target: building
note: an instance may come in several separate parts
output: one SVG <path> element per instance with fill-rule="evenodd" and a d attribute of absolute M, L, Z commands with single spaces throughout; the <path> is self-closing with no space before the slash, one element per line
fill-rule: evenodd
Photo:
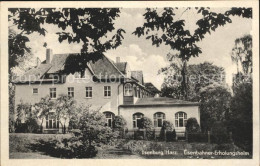
<path fill-rule="evenodd" d="M 185 124 L 188 118 L 195 117 L 200 123 L 199 103 L 185 101 L 172 99 L 173 98 L 160 97 L 160 91 L 150 83 L 144 83 L 143 75 L 142 71 L 131 71 L 129 63 L 120 61 L 118 57 L 115 63 L 104 55 L 95 62 L 88 62 L 84 73 L 65 74 L 62 72 L 69 57 L 76 56 L 76 54 L 57 54 L 53 55 L 51 49 L 46 49 L 46 60 L 41 63 L 36 67 L 27 72 L 15 82 L 16 86 L 15 100 L 16 106 L 21 101 L 33 104 L 40 101 L 41 98 L 49 95 L 54 101 L 61 94 L 66 94 L 74 97 L 75 100 L 79 103 L 86 103 L 90 105 L 92 109 L 100 109 L 100 111 L 104 113 L 107 119 L 107 125 L 111 127 L 114 116 L 121 115 L 126 119 L 128 131 L 134 130 L 138 128 L 140 124 L 140 119 L 145 116 L 153 120 L 154 126 L 158 131 L 161 127 L 164 120 L 170 120 L 175 126 L 176 131 L 181 135 L 185 130 Z M 44 118 L 43 128 L 44 132 L 53 132 L 62 131 L 56 120 L 49 117 Z"/>

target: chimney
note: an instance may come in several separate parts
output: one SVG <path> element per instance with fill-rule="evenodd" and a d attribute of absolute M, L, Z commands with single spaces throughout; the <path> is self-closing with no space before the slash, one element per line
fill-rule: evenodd
<path fill-rule="evenodd" d="M 46 64 L 50 64 L 52 60 L 53 56 L 52 51 L 52 49 L 46 49 Z"/>
<path fill-rule="evenodd" d="M 38 67 L 41 63 L 41 61 L 37 56 L 36 61 L 36 67 Z"/>
<path fill-rule="evenodd" d="M 120 57 L 116 57 L 116 63 L 120 63 Z"/>

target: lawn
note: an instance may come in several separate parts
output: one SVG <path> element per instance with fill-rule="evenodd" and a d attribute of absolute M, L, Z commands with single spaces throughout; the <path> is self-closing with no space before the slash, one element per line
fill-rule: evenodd
<path fill-rule="evenodd" d="M 174 142 L 159 142 L 155 141 L 133 140 L 126 140 L 123 139 L 116 141 L 116 144 L 97 147 L 98 153 L 95 159 L 138 159 L 142 158 L 151 159 L 155 158 L 166 159 L 177 159 L 200 158 L 210 159 L 229 158 L 252 158 L 252 155 L 243 155 L 243 150 L 232 144 L 226 144 L 220 145 L 204 143 L 188 143 L 184 141 Z M 41 139 L 47 141 L 51 139 L 57 139 L 68 138 L 72 136 L 71 134 L 39 134 L 11 133 L 9 137 L 10 143 L 9 141 L 10 152 L 9 157 L 12 159 L 22 158 L 31 159 L 39 158 L 42 159 L 54 159 L 54 157 L 48 155 L 42 152 L 32 150 L 30 145 L 36 142 Z M 221 152 L 220 154 L 209 154 L 214 152 L 214 151 Z"/>
<path fill-rule="evenodd" d="M 131 151 L 131 152 L 144 158 L 148 158 L 152 159 L 156 158 L 165 159 L 185 159 L 190 158 L 197 159 L 195 158 L 212 159 L 245 159 L 252 158 L 252 155 L 233 144 L 221 144 L 221 145 L 205 143 L 187 143 L 186 141 L 170 142 L 162 142 L 164 141 L 158 142 L 154 141 L 134 140 L 130 140 L 122 142 L 122 147 Z"/>
<path fill-rule="evenodd" d="M 30 144 L 35 143 L 39 140 L 42 139 L 46 140 L 46 141 L 50 139 L 56 139 L 67 138 L 71 137 L 71 134 L 40 134 L 22 133 L 10 133 L 9 136 L 9 157 L 12 158 L 29 158 L 27 159 L 33 158 L 31 159 L 38 158 L 44 158 L 48 159 L 49 158 L 53 158 L 53 157 L 46 155 L 40 152 L 35 152 L 30 148 Z"/>

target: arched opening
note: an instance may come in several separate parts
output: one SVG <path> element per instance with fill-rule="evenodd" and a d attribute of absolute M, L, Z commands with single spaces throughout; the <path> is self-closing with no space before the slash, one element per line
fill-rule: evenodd
<path fill-rule="evenodd" d="M 163 123 L 165 119 L 165 114 L 161 112 L 156 112 L 154 115 L 154 127 L 162 127 Z"/>
<path fill-rule="evenodd" d="M 125 84 L 124 89 L 124 96 L 133 96 L 133 91 L 132 93 L 133 90 L 132 85 L 130 83 L 126 83 L 128 84 Z"/>
<path fill-rule="evenodd" d="M 112 123 L 114 119 L 115 115 L 114 113 L 107 111 L 102 113 L 105 115 L 106 121 L 106 126 L 111 127 L 112 127 Z"/>
<path fill-rule="evenodd" d="M 187 122 L 187 114 L 184 112 L 177 112 L 175 115 L 175 127 L 185 127 Z"/>
<path fill-rule="evenodd" d="M 144 116 L 144 114 L 140 113 L 137 113 L 133 114 L 133 128 L 140 128 L 141 126 L 141 118 L 145 117 Z"/>

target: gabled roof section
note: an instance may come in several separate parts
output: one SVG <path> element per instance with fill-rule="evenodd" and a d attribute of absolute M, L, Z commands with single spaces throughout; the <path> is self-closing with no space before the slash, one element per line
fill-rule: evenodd
<path fill-rule="evenodd" d="M 119 70 L 121 72 L 124 74 L 126 74 L 126 70 L 127 62 L 118 62 L 120 63 L 115 63 L 116 66 Z"/>
<path fill-rule="evenodd" d="M 99 79 L 101 76 L 101 80 L 103 78 L 106 78 L 106 76 L 112 76 L 114 78 L 122 78 L 125 76 L 120 71 L 110 59 L 103 55 L 100 59 L 95 62 L 89 62 L 89 64 L 94 72 L 94 73 Z"/>
<path fill-rule="evenodd" d="M 150 82 L 144 84 L 147 89 L 154 93 L 160 93 L 160 91 Z"/>
<path fill-rule="evenodd" d="M 74 56 L 78 54 L 55 54 L 53 57 L 53 58 L 51 62 L 52 67 L 51 68 L 47 73 L 49 74 L 52 73 L 57 73 L 61 71 L 66 61 L 66 59 L 70 56 Z"/>
<path fill-rule="evenodd" d="M 17 82 L 29 82 L 34 81 L 32 82 L 38 81 L 42 78 L 47 71 L 51 68 L 51 64 L 45 64 L 43 63 L 41 64 L 37 67 L 33 68 L 26 72 L 23 76 L 19 77 L 15 80 L 14 79 L 15 84 Z"/>
<path fill-rule="evenodd" d="M 46 61 L 43 61 L 38 67 L 34 68 L 33 68 L 24 74 L 21 81 L 17 80 L 14 82 L 28 81 L 26 82 L 31 81 L 29 77 L 37 78 L 37 80 L 34 79 L 33 81 L 38 81 L 41 79 L 40 78 L 44 77 L 44 74 L 56 74 L 61 72 L 64 68 L 64 66 L 68 57 L 72 56 L 76 56 L 80 53 L 74 53 L 72 54 L 54 54 L 52 60 L 50 64 L 46 64 Z M 87 65 L 93 75 L 95 75 L 98 79 L 119 78 L 124 78 L 124 74 L 119 70 L 115 64 L 104 55 L 102 55 L 101 58 L 94 62 L 90 61 Z"/>
<path fill-rule="evenodd" d="M 139 83 L 143 85 L 144 84 L 143 77 L 143 72 L 141 71 L 131 71 L 131 75 L 134 79 L 138 80 Z"/>

